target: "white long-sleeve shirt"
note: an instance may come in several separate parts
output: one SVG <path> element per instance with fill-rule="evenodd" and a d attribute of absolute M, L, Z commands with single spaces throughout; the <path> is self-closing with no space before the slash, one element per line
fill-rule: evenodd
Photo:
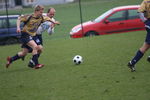
<path fill-rule="evenodd" d="M 54 33 L 54 28 L 51 28 L 51 25 L 52 23 L 48 21 L 47 21 L 43 23 L 38 27 L 38 29 L 36 33 L 38 34 L 38 35 L 43 33 L 43 32 L 47 30 L 48 34 L 50 35 Z M 53 21 L 56 21 L 54 20 L 56 19 L 52 18 Z"/>

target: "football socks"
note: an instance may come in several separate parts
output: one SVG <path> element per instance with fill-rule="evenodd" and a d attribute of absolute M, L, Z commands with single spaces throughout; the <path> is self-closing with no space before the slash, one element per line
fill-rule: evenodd
<path fill-rule="evenodd" d="M 21 58 L 17 53 L 15 56 L 11 57 L 10 62 L 12 62 Z"/>
<path fill-rule="evenodd" d="M 139 50 L 138 50 L 135 56 L 131 61 L 132 65 L 134 65 L 142 58 L 144 54 Z"/>
<path fill-rule="evenodd" d="M 34 54 L 36 55 L 33 55 L 32 60 L 35 64 L 36 66 L 38 63 L 38 54 Z"/>

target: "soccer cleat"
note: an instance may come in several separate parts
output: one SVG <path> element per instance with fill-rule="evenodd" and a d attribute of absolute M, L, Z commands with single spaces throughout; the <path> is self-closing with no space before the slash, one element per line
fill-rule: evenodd
<path fill-rule="evenodd" d="M 34 68 L 35 64 L 33 61 L 34 60 L 30 60 L 28 64 L 28 67 L 33 68 Z"/>
<path fill-rule="evenodd" d="M 38 64 L 33 68 L 38 69 L 44 67 L 44 64 Z"/>
<path fill-rule="evenodd" d="M 34 65 L 29 62 L 28 65 L 28 67 L 33 68 L 34 68 Z"/>
<path fill-rule="evenodd" d="M 7 57 L 6 61 L 7 59 L 6 68 L 8 68 L 9 67 L 12 62 L 11 63 L 11 59 L 12 58 L 8 57 Z"/>
<path fill-rule="evenodd" d="M 136 71 L 135 68 L 134 64 L 133 66 L 131 62 L 132 61 L 130 61 L 127 66 L 131 69 L 131 73 L 132 72 Z"/>
<path fill-rule="evenodd" d="M 23 62 L 25 60 L 25 56 L 22 56 L 21 59 Z"/>
<path fill-rule="evenodd" d="M 148 62 L 150 62 L 150 56 L 148 56 L 147 59 Z"/>

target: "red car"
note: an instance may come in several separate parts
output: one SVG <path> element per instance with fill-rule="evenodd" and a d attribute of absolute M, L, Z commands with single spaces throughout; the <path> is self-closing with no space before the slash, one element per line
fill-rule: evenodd
<path fill-rule="evenodd" d="M 137 11 L 138 7 L 139 9 L 139 5 L 132 5 L 128 6 L 122 6 L 111 9 L 106 12 L 94 20 L 86 22 L 85 21 L 82 25 L 80 24 L 72 28 L 71 33 L 70 31 L 70 36 L 73 38 L 77 38 L 87 36 L 100 35 L 116 33 L 132 31 L 143 30 L 145 29 L 144 24 L 140 19 L 138 14 Z"/>

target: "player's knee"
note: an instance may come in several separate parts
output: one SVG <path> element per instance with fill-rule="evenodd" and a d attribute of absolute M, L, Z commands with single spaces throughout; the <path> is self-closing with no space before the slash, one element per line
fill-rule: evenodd
<path fill-rule="evenodd" d="M 34 46 L 32 49 L 35 51 L 38 51 L 38 46 Z"/>
<path fill-rule="evenodd" d="M 40 50 L 39 49 L 38 54 L 41 54 L 42 52 L 42 50 Z"/>
<path fill-rule="evenodd" d="M 141 52 L 145 53 L 150 47 L 150 45 L 145 43 L 140 49 Z"/>
<path fill-rule="evenodd" d="M 43 49 L 43 48 L 40 44 L 38 47 L 38 52 L 41 53 L 42 53 Z"/>
<path fill-rule="evenodd" d="M 39 49 L 38 52 L 38 53 L 42 53 L 43 51 L 43 49 Z"/>

